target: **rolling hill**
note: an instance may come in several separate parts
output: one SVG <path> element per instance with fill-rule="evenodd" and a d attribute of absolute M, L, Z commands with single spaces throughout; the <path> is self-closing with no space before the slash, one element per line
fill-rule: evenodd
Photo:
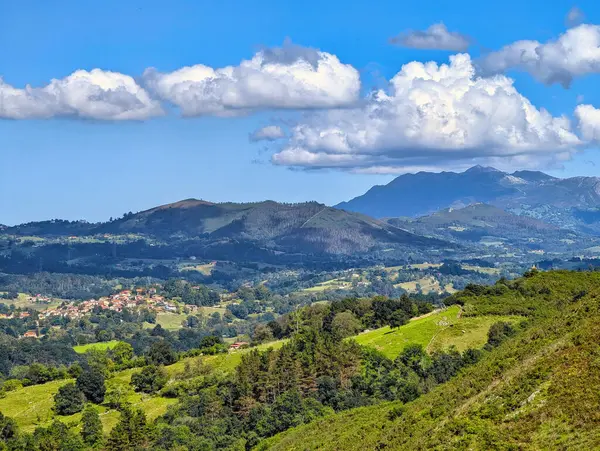
<path fill-rule="evenodd" d="M 532 218 L 513 214 L 488 204 L 478 203 L 461 208 L 448 208 L 426 216 L 415 218 L 387 218 L 388 223 L 416 234 L 435 237 L 468 245 L 481 244 L 487 247 L 492 243 L 498 243 L 504 250 L 519 251 L 530 251 L 543 250 L 547 252 L 557 252 L 561 253 L 589 248 L 599 239 L 593 236 L 566 229 Z"/>
<path fill-rule="evenodd" d="M 597 369 L 600 334 L 600 273 L 556 272 L 534 273 L 507 286 L 500 284 L 477 293 L 465 291 L 454 296 L 456 301 L 464 304 L 465 314 L 471 316 L 517 314 L 527 317 L 514 335 L 486 353 L 478 363 L 464 369 L 454 378 L 409 403 L 389 402 L 339 413 L 287 431 L 260 444 L 257 449 L 286 450 L 318 449 L 323 450 L 429 449 L 448 450 L 462 449 L 483 450 L 518 449 L 529 450 L 552 449 L 597 449 L 600 445 L 599 411 L 600 407 L 600 373 Z"/>
<path fill-rule="evenodd" d="M 377 252 L 386 252 L 388 256 L 393 256 L 395 251 L 400 253 L 425 251 L 439 253 L 457 246 L 438 239 L 419 236 L 382 221 L 357 213 L 344 211 L 313 202 L 294 204 L 283 204 L 270 201 L 255 203 L 213 203 L 193 198 L 135 213 L 129 213 L 116 220 L 95 224 L 54 220 L 27 224 L 8 228 L 4 233 L 15 236 L 33 236 L 49 238 L 64 238 L 99 237 L 105 241 L 115 236 L 130 236 L 134 239 L 150 239 L 156 244 L 151 248 L 131 250 L 131 257 L 162 258 L 184 257 L 192 255 L 216 259 L 275 262 L 286 258 L 301 259 L 305 256 L 323 258 L 354 255 L 371 255 Z M 78 245 L 78 255 L 86 255 L 85 245 Z M 98 243 L 87 245 L 90 249 Z"/>
<path fill-rule="evenodd" d="M 556 178 L 540 172 L 532 171 L 518 171 L 511 174 L 487 167 L 476 166 L 461 173 L 447 172 L 435 173 L 423 172 L 401 175 L 385 186 L 375 186 L 364 194 L 349 201 L 340 203 L 337 207 L 345 210 L 363 213 L 377 218 L 406 216 L 413 217 L 430 214 L 450 207 L 458 208 L 475 203 L 487 203 L 516 214 L 536 218 L 560 227 L 575 229 L 585 232 L 600 234 L 600 177 L 590 177 Z"/>

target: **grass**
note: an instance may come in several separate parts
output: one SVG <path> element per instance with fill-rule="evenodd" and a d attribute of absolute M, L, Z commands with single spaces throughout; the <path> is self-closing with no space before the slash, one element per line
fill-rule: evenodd
<path fill-rule="evenodd" d="M 481 348 L 487 340 L 487 333 L 493 322 L 502 321 L 516 322 L 521 318 L 517 316 L 493 316 L 465 317 L 459 315 L 460 310 L 458 306 L 451 306 L 450 308 L 440 311 L 412 320 L 407 324 L 397 329 L 393 330 L 388 326 L 357 335 L 355 339 L 359 344 L 374 347 L 390 358 L 396 358 L 408 344 L 420 344 L 430 352 L 446 349 L 454 345 L 460 352 L 470 347 L 475 348 Z"/>
<path fill-rule="evenodd" d="M 24 432 L 32 432 L 37 426 L 46 426 L 56 419 L 78 427 L 81 417 L 81 413 L 68 416 L 55 415 L 52 409 L 54 402 L 54 396 L 62 385 L 74 381 L 70 379 L 49 382 L 44 384 L 29 386 L 7 393 L 5 397 L 0 398 L 0 412 L 13 418 Z M 186 362 L 191 362 L 200 359 L 214 369 L 225 373 L 233 371 L 248 350 L 242 350 L 234 352 L 209 356 L 194 357 L 183 359 L 165 368 L 170 378 L 174 378 L 179 373 L 183 373 Z M 149 419 L 153 419 L 166 413 L 168 406 L 177 402 L 176 399 L 166 398 L 131 392 L 127 399 L 133 406 L 142 408 Z M 101 417 L 105 433 L 111 430 L 118 422 L 120 413 L 103 405 L 97 406 Z M 142 369 L 135 368 L 118 372 L 106 381 L 108 387 L 115 385 L 129 386 L 132 375 Z M 265 350 L 269 348 L 279 349 L 287 340 L 281 340 L 263 344 L 253 349 Z M 99 345 L 116 344 L 117 341 L 84 345 L 79 348 L 91 349 Z"/>
<path fill-rule="evenodd" d="M 499 268 L 494 268 L 477 266 L 473 265 L 464 264 L 463 263 L 462 268 L 466 270 L 478 272 L 490 275 L 499 275 L 501 271 Z"/>
<path fill-rule="evenodd" d="M 149 328 L 154 328 L 159 323 L 163 328 L 171 331 L 180 329 L 182 326 L 182 321 L 186 320 L 188 315 L 187 314 L 167 313 L 157 313 L 156 324 L 146 323 L 144 323 L 144 327 Z"/>
<path fill-rule="evenodd" d="M 119 342 L 118 340 L 110 340 L 112 341 L 93 343 L 73 346 L 74 351 L 80 354 L 86 353 L 87 351 L 92 349 L 101 350 L 101 351 L 111 349 L 115 347 Z"/>
<path fill-rule="evenodd" d="M 0 302 L 9 305 L 13 305 L 17 308 L 26 309 L 32 309 L 40 311 L 43 310 L 56 308 L 63 300 L 54 300 L 49 303 L 38 303 L 33 300 L 30 296 L 24 293 L 19 293 L 18 299 L 14 300 L 8 300 L 2 299 Z M 0 292 L 0 294 L 4 294 L 6 292 Z"/>
<path fill-rule="evenodd" d="M 342 281 L 338 279 L 331 279 L 333 280 L 326 281 L 318 284 L 312 287 L 301 290 L 307 292 L 321 292 L 326 290 L 347 289 L 351 287 L 352 285 L 350 282 Z"/>
<path fill-rule="evenodd" d="M 417 292 L 418 289 L 417 285 L 419 285 L 422 293 L 427 294 L 431 292 L 435 292 L 438 293 L 443 291 L 440 286 L 439 282 L 433 277 L 425 277 L 420 279 L 413 281 L 396 284 L 395 286 L 403 289 L 409 292 Z"/>
<path fill-rule="evenodd" d="M 528 325 L 518 328 L 516 335 L 506 340 L 498 347 L 484 354 L 479 362 L 463 369 L 457 376 L 408 403 L 392 402 L 354 409 L 324 417 L 313 422 L 284 432 L 259 444 L 258 450 L 364 450 L 368 449 L 437 450 L 543 450 L 558 449 L 565 450 L 598 449 L 600 442 L 598 423 L 600 407 L 600 373 L 598 369 L 598 343 L 600 339 L 600 273 L 569 273 L 554 271 L 518 281 L 519 286 L 507 293 L 469 297 L 470 310 L 476 312 L 489 311 L 491 306 L 506 313 L 513 311 L 515 306 L 527 306 Z M 389 415 L 394 408 L 395 415 Z"/>
<path fill-rule="evenodd" d="M 195 271 L 207 276 L 211 275 L 212 272 L 215 266 L 216 266 L 214 262 L 206 264 L 188 265 L 183 266 L 179 269 L 182 271 Z"/>

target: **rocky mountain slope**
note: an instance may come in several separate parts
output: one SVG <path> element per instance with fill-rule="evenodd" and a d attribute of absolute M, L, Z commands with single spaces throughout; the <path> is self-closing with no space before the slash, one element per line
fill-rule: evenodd
<path fill-rule="evenodd" d="M 476 166 L 462 173 L 447 172 L 435 173 L 423 172 L 401 175 L 385 186 L 375 186 L 363 195 L 337 205 L 338 208 L 361 213 L 380 218 L 385 217 L 417 216 L 430 214 L 442 209 L 453 207 L 460 208 L 477 202 L 490 204 L 515 214 L 532 217 L 563 228 L 570 228 L 589 233 L 600 234 L 600 177 L 590 177 L 556 178 L 540 172 L 532 171 L 518 171 L 511 174 L 487 167 Z"/>

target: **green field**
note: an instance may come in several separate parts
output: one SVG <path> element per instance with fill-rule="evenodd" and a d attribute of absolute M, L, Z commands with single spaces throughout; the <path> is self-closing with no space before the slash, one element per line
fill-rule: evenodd
<path fill-rule="evenodd" d="M 38 311 L 55 308 L 63 301 L 59 300 L 54 300 L 50 303 L 39 303 L 35 302 L 27 295 L 23 293 L 19 293 L 18 299 L 14 300 L 0 300 L 0 302 L 9 305 L 13 305 L 17 308 L 26 309 L 33 309 Z M 6 292 L 0 292 L 0 294 L 4 294 Z"/>
<path fill-rule="evenodd" d="M 337 279 L 333 279 L 328 281 L 320 283 L 312 287 L 305 289 L 301 291 L 308 292 L 320 292 L 328 290 L 348 289 L 352 287 L 351 283 Z"/>
<path fill-rule="evenodd" d="M 157 313 L 156 324 L 146 323 L 144 323 L 144 327 L 149 328 L 154 328 L 158 323 L 165 329 L 173 331 L 182 328 L 182 321 L 186 320 L 188 316 L 187 314 L 167 313 Z"/>
<path fill-rule="evenodd" d="M 429 352 L 445 349 L 454 345 L 460 352 L 470 347 L 479 348 L 483 346 L 487 340 L 487 333 L 493 322 L 502 321 L 516 322 L 521 318 L 517 316 L 493 316 L 465 317 L 459 315 L 460 311 L 459 306 L 452 306 L 446 309 L 412 320 L 407 324 L 397 329 L 393 330 L 388 326 L 360 334 L 354 338 L 359 344 L 374 347 L 390 358 L 396 358 L 408 344 L 420 344 Z"/>
<path fill-rule="evenodd" d="M 76 353 L 82 354 L 92 349 L 101 350 L 113 349 L 119 341 L 117 340 L 110 340 L 112 341 L 104 342 L 91 343 L 89 344 L 72 346 Z"/>
<path fill-rule="evenodd" d="M 395 284 L 394 286 L 405 290 L 410 293 L 414 293 L 419 291 L 418 289 L 420 286 L 420 291 L 425 294 L 432 292 L 440 293 L 444 291 L 451 293 L 457 292 L 456 291 L 451 284 L 448 284 L 442 289 L 438 280 L 431 276 L 412 281 Z"/>
<path fill-rule="evenodd" d="M 38 426 L 46 426 L 54 420 L 58 419 L 66 423 L 78 424 L 81 417 L 81 413 L 68 416 L 55 415 L 52 409 L 54 402 L 53 397 L 61 386 L 74 380 L 69 379 L 50 382 L 43 384 L 26 387 L 7 393 L 5 397 L 0 398 L 0 412 L 13 418 L 23 431 L 31 432 Z M 233 371 L 240 362 L 244 353 L 250 352 L 246 349 L 234 352 L 209 356 L 194 357 L 183 359 L 176 363 L 166 367 L 167 372 L 171 379 L 184 371 L 186 362 L 190 363 L 199 360 L 218 371 L 227 372 Z M 166 398 L 131 392 L 126 398 L 133 406 L 142 408 L 150 420 L 166 413 L 169 405 L 176 403 L 176 399 Z M 129 386 L 132 374 L 139 372 L 140 368 L 119 371 L 106 381 L 107 388 L 117 385 Z M 109 409 L 105 406 L 98 406 L 100 416 L 106 433 L 118 422 L 120 413 L 113 409 Z M 279 349 L 287 340 L 281 340 L 264 344 L 252 349 L 265 350 L 269 348 Z M 90 349 L 94 348 L 98 349 L 98 345 L 117 344 L 117 341 L 80 346 L 76 348 Z"/>

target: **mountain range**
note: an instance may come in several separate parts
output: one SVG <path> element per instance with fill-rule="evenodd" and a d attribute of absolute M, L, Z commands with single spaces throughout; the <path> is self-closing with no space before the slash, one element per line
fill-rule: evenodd
<path fill-rule="evenodd" d="M 59 243 L 78 248 L 79 255 L 89 255 L 97 251 L 98 241 L 116 240 L 143 241 L 152 244 L 131 250 L 130 258 L 167 258 L 195 256 L 214 259 L 263 261 L 272 263 L 291 260 L 305 261 L 305 258 L 348 258 L 359 255 L 372 255 L 378 252 L 385 252 L 387 257 L 423 252 L 440 254 L 441 250 L 458 246 L 436 238 L 419 236 L 388 223 L 359 213 L 343 211 L 314 202 L 295 204 L 285 204 L 269 201 L 254 203 L 215 203 L 194 199 L 187 199 L 136 213 L 127 213 L 122 218 L 102 223 L 75 222 L 56 220 L 30 223 L 8 228 L 3 231 L 4 236 L 41 237 L 53 244 Z M 81 237 L 96 237 L 93 242 L 82 242 Z"/>
<path fill-rule="evenodd" d="M 600 234 L 600 177 L 588 177 L 558 178 L 538 171 L 520 171 L 509 173 L 489 167 L 475 166 L 461 173 L 449 172 L 434 173 L 426 172 L 401 175 L 386 185 L 374 186 L 364 194 L 335 206 L 348 211 L 358 212 L 378 218 L 401 217 L 414 217 L 431 214 L 450 207 L 459 208 L 475 203 L 486 203 L 518 215 L 532 217 L 557 226 L 594 234 Z"/>

